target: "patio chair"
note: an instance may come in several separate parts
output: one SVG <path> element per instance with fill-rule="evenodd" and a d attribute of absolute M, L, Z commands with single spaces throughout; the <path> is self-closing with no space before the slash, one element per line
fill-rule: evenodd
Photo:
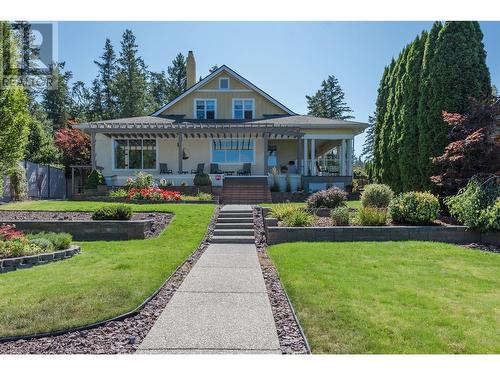
<path fill-rule="evenodd" d="M 166 163 L 160 163 L 160 174 L 173 174 L 173 171 L 170 169 L 168 169 L 168 164 Z"/>
<path fill-rule="evenodd" d="M 251 163 L 244 163 L 242 169 L 238 170 L 238 175 L 251 175 Z"/>
<path fill-rule="evenodd" d="M 210 166 L 210 174 L 223 174 L 223 171 L 219 169 L 218 164 L 216 163 L 211 163 Z"/>
<path fill-rule="evenodd" d="M 192 169 L 191 172 L 193 174 L 203 174 L 204 172 L 204 168 L 205 164 L 204 163 L 200 163 L 198 164 L 196 169 Z"/>

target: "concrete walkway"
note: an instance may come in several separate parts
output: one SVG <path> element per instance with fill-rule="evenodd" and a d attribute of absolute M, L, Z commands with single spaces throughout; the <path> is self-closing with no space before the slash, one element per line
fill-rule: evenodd
<path fill-rule="evenodd" d="M 240 243 L 211 243 L 185 279 L 139 347 L 137 353 L 281 353 L 276 329 L 269 300 L 254 244 Z M 229 205 L 222 208 L 220 218 L 226 213 L 235 218 L 234 213 L 242 213 L 246 218 L 251 212 L 251 206 Z"/>

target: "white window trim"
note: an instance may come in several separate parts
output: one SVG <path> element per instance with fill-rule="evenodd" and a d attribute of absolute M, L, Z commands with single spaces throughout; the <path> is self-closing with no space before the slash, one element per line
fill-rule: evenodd
<path fill-rule="evenodd" d="M 210 159 L 211 163 L 215 163 L 220 165 L 224 165 L 229 166 L 227 165 L 236 166 L 242 166 L 242 164 L 247 163 L 249 162 L 222 162 L 214 161 L 213 158 L 213 145 L 212 141 L 215 139 L 211 139 L 210 141 L 209 139 Z M 253 154 L 253 162 L 249 163 L 253 166 L 257 165 L 256 158 L 256 151 L 257 143 L 255 139 L 251 139 L 254 141 Z M 226 138 L 221 138 L 221 140 L 230 140 L 232 139 Z M 240 140 L 244 140 L 244 138 L 236 138 L 234 139 Z"/>
<path fill-rule="evenodd" d="M 230 88 L 230 81 L 229 77 L 220 77 L 219 80 L 219 89 L 222 90 L 229 90 Z M 227 88 L 222 88 L 221 85 L 221 81 L 223 80 L 227 80 Z"/>
<path fill-rule="evenodd" d="M 119 138 L 113 138 L 111 144 L 112 153 L 111 151 L 112 159 L 112 171 L 117 172 L 130 171 L 134 172 L 139 171 L 147 171 L 154 172 L 159 170 L 159 145 L 158 138 L 123 138 L 117 139 Z M 151 169 L 131 169 L 127 168 L 119 169 L 121 168 L 116 168 L 115 159 L 115 142 L 118 140 L 139 140 L 137 139 L 146 140 L 152 140 L 154 139 L 156 143 L 156 161 L 155 168 Z"/>
<path fill-rule="evenodd" d="M 252 101 L 252 119 L 255 119 L 255 109 L 256 111 L 255 104 L 255 99 L 253 98 L 233 98 L 232 101 L 232 119 L 236 119 L 235 116 L 235 101 L 239 100 L 244 101 L 246 100 L 247 102 L 248 100 Z M 244 106 L 244 102 L 243 103 L 243 116 L 244 116 L 244 110 L 245 112 Z M 244 120 L 246 119 L 243 117 L 243 121 Z"/>
<path fill-rule="evenodd" d="M 215 98 L 194 98 L 193 101 L 193 119 L 197 120 L 197 113 L 196 102 L 199 101 L 207 101 L 211 100 L 215 102 L 214 110 L 215 110 L 214 116 L 214 120 L 218 118 L 217 113 L 217 99 Z M 206 103 L 205 105 L 205 120 L 206 118 Z"/>

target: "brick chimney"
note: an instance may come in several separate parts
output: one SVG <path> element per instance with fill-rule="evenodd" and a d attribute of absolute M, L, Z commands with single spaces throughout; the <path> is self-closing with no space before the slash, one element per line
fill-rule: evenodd
<path fill-rule="evenodd" d="M 196 64 L 194 56 L 193 51 L 189 51 L 188 54 L 186 64 L 186 71 L 187 79 L 186 83 L 187 87 L 185 88 L 189 88 L 192 86 L 196 83 Z"/>

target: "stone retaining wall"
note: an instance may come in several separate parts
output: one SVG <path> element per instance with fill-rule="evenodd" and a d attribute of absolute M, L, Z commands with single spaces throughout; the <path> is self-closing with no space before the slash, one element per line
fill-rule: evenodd
<path fill-rule="evenodd" d="M 6 221 L 5 224 L 14 224 L 16 228 L 25 232 L 40 232 L 44 231 L 53 232 L 63 232 L 70 233 L 75 241 L 90 241 L 105 240 L 109 241 L 139 239 L 145 239 L 145 234 L 152 226 L 155 220 L 136 220 L 124 221 L 114 220 L 92 221 L 35 221 L 19 220 L 17 221 Z"/>
<path fill-rule="evenodd" d="M 47 253 L 13 258 L 0 259 L 0 273 L 10 272 L 19 269 L 29 268 L 33 266 L 44 264 L 69 258 L 80 252 L 80 246 L 71 246 L 69 249 L 57 251 L 51 253 Z"/>
<path fill-rule="evenodd" d="M 267 242 L 269 245 L 287 242 L 294 242 L 301 241 L 308 242 L 329 241 L 334 242 L 357 241 L 403 241 L 408 240 L 433 241 L 462 244 L 471 243 L 476 243 L 491 244 L 496 246 L 500 246 L 500 232 L 483 233 L 471 231 L 463 226 L 387 226 L 378 227 L 358 226 L 346 227 L 348 226 L 330 227 L 281 227 L 273 226 L 275 221 L 271 219 L 266 219 L 266 226 Z"/>

